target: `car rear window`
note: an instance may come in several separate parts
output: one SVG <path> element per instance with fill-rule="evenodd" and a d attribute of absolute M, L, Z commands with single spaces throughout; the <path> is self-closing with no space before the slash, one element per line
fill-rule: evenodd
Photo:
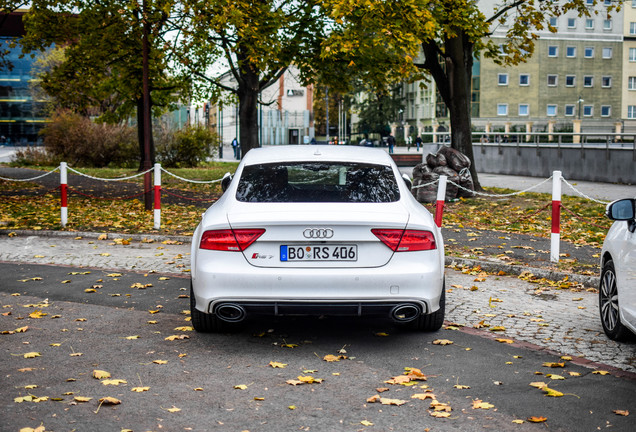
<path fill-rule="evenodd" d="M 244 202 L 336 202 L 379 203 L 399 201 L 400 194 L 395 176 L 390 166 L 359 163 L 327 162 L 296 162 L 292 163 L 282 163 L 260 164 L 245 166 L 237 187 L 236 200 Z"/>

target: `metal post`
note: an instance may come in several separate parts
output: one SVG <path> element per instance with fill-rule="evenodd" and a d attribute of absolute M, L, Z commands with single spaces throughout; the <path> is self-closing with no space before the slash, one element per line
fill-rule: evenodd
<path fill-rule="evenodd" d="M 440 175 L 439 179 L 437 196 L 435 216 L 435 222 L 437 226 L 441 228 L 442 223 L 443 211 L 445 200 L 447 181 L 448 176 L 444 175 Z"/>
<path fill-rule="evenodd" d="M 61 203 L 61 226 L 64 227 L 67 225 L 68 217 L 68 212 L 67 205 L 68 207 L 67 194 L 67 162 L 60 162 L 60 181 Z"/>
<path fill-rule="evenodd" d="M 155 163 L 154 166 L 154 229 L 160 229 L 161 223 L 161 167 L 160 163 Z"/>
<path fill-rule="evenodd" d="M 553 171 L 552 204 L 552 214 L 551 247 L 550 258 L 552 262 L 559 262 L 560 248 L 560 221 L 561 199 L 561 189 L 562 171 Z"/>

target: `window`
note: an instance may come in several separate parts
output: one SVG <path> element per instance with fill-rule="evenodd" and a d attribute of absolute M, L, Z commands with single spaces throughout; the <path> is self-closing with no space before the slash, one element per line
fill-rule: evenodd
<path fill-rule="evenodd" d="M 605 88 L 611 88 L 612 82 L 612 78 L 609 76 L 603 76 L 602 79 L 602 87 Z"/>
<path fill-rule="evenodd" d="M 574 75 L 566 75 L 565 79 L 566 81 L 565 83 L 566 87 L 574 87 L 576 84 L 576 76 Z"/>
<path fill-rule="evenodd" d="M 636 48 L 629 48 L 629 61 L 632 62 L 636 62 Z"/>
<path fill-rule="evenodd" d="M 576 27 L 576 19 L 574 18 L 568 18 L 568 28 L 570 28 L 572 29 Z"/>
<path fill-rule="evenodd" d="M 564 115 L 567 116 L 574 116 L 575 109 L 575 105 L 569 104 L 567 105 L 565 105 L 564 111 Z"/>
<path fill-rule="evenodd" d="M 584 57 L 587 58 L 593 58 L 594 56 L 594 47 L 585 47 L 584 50 Z"/>
<path fill-rule="evenodd" d="M 632 8 L 636 8 L 636 0 L 632 0 Z"/>
<path fill-rule="evenodd" d="M 593 105 L 584 105 L 583 108 L 583 116 L 587 117 L 591 117 L 593 114 Z"/>
<path fill-rule="evenodd" d="M 593 76 L 584 76 L 584 87 L 593 87 Z"/>
<path fill-rule="evenodd" d="M 636 105 L 629 105 L 627 108 L 627 118 L 632 119 L 636 119 Z"/>
<path fill-rule="evenodd" d="M 613 49 L 610 47 L 606 47 L 602 49 L 602 58 L 604 59 L 608 59 L 612 58 L 613 53 Z"/>
<path fill-rule="evenodd" d="M 508 84 L 508 74 L 506 73 L 499 73 L 498 76 L 498 85 L 503 86 L 509 85 Z"/>
<path fill-rule="evenodd" d="M 557 114 L 557 105 L 547 105 L 547 116 L 556 116 Z"/>
<path fill-rule="evenodd" d="M 398 182 L 390 166 L 369 163 L 347 162 L 307 161 L 305 162 L 280 162 L 249 165 L 245 166 L 238 183 L 236 197 L 237 201 L 249 203 L 270 202 L 355 202 L 377 203 L 398 201 L 400 197 Z"/>
<path fill-rule="evenodd" d="M 506 104 L 497 104 L 497 115 L 502 116 L 504 116 L 508 114 L 508 105 Z"/>
<path fill-rule="evenodd" d="M 556 46 L 548 46 L 548 57 L 557 57 L 558 53 L 558 47 Z"/>
<path fill-rule="evenodd" d="M 519 77 L 519 85 L 522 86 L 528 86 L 529 84 L 529 74 L 520 74 Z"/>
<path fill-rule="evenodd" d="M 628 78 L 628 90 L 636 90 L 636 76 L 632 76 Z"/>
<path fill-rule="evenodd" d="M 594 0 L 586 0 L 586 5 L 591 6 L 595 5 L 594 4 Z"/>
<path fill-rule="evenodd" d="M 610 19 L 605 19 L 603 22 L 603 30 L 607 30 L 608 31 L 612 29 L 612 20 Z"/>
<path fill-rule="evenodd" d="M 518 113 L 519 116 L 528 116 L 529 114 L 529 105 L 527 104 L 519 104 Z"/>
<path fill-rule="evenodd" d="M 630 22 L 630 29 L 629 34 L 632 35 L 636 35 L 636 22 Z"/>
<path fill-rule="evenodd" d="M 549 20 L 549 24 L 554 27 L 557 27 L 557 18 L 555 17 L 550 17 Z"/>
<path fill-rule="evenodd" d="M 611 106 L 607 105 L 602 105 L 601 108 L 601 117 L 609 117 L 611 114 Z"/>
<path fill-rule="evenodd" d="M 585 28 L 588 29 L 594 29 L 594 19 L 590 18 L 587 18 L 585 22 Z"/>
<path fill-rule="evenodd" d="M 547 78 L 547 85 L 552 87 L 557 85 L 557 81 L 558 75 L 548 75 Z"/>
<path fill-rule="evenodd" d="M 566 47 L 566 57 L 571 58 L 577 57 L 576 56 L 576 47 L 571 46 L 567 46 L 569 47 Z"/>

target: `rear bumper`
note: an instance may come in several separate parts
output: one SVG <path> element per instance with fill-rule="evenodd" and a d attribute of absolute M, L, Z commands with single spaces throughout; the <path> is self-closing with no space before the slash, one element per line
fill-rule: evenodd
<path fill-rule="evenodd" d="M 211 259 L 209 255 L 196 263 L 196 271 L 191 275 L 197 310 L 207 313 L 214 313 L 219 304 L 234 304 L 240 306 L 249 315 L 344 315 L 349 316 L 372 315 L 386 315 L 396 306 L 407 303 L 415 305 L 421 313 L 427 314 L 438 311 L 444 276 L 442 263 L 435 251 L 395 254 L 389 265 L 375 268 L 262 268 L 246 265 L 245 261 L 238 253 L 235 260 L 226 260 L 226 253 L 222 262 Z"/>

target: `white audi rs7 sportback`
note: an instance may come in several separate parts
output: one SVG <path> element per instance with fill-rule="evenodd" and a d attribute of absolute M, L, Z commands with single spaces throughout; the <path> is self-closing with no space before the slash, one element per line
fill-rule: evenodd
<path fill-rule="evenodd" d="M 384 150 L 351 146 L 302 145 L 269 147 L 250 150 L 240 163 L 233 178 L 226 174 L 222 184 L 225 194 L 204 213 L 193 235 L 191 259 L 191 304 L 192 324 L 198 332 L 215 332 L 228 330 L 250 316 L 321 315 L 357 316 L 380 315 L 418 330 L 431 331 L 439 329 L 443 323 L 445 310 L 444 271 L 444 249 L 442 236 L 431 215 L 410 193 L 410 179 L 402 176 L 394 162 Z"/>

